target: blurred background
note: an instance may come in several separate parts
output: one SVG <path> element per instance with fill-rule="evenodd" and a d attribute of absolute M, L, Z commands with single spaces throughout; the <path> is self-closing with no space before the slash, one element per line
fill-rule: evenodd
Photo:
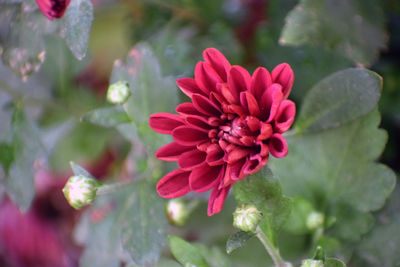
<path fill-rule="evenodd" d="M 29 74 L 12 72 L 13 66 L 3 52 L 3 60 L 0 64 L 0 140 L 8 140 L 15 116 L 13 105 L 23 105 L 27 119 L 34 122 L 44 144 L 51 153 L 47 161 L 37 157 L 33 160 L 35 196 L 31 205 L 23 214 L 5 193 L 4 186 L 0 186 L 0 266 L 11 267 L 67 267 L 80 266 L 85 249 L 76 230 L 78 222 L 85 211 L 76 211 L 68 205 L 61 191 L 68 177 L 72 175 L 69 162 L 78 162 L 100 180 L 114 176 L 122 180 L 147 164 L 134 157 L 141 146 L 131 144 L 115 129 L 78 121 L 85 113 L 106 104 L 106 94 L 115 60 L 125 59 L 132 47 L 140 43 L 148 43 L 159 62 L 162 76 L 192 77 L 195 64 L 199 61 L 205 48 L 214 47 L 222 51 L 232 64 L 242 65 L 251 72 L 258 66 L 263 66 L 270 70 L 279 63 L 288 62 L 296 75 L 291 97 L 300 109 L 303 97 L 317 82 L 336 71 L 351 67 L 366 67 L 382 75 L 384 82 L 379 107 L 382 117 L 381 127 L 387 130 L 389 139 L 380 161 L 391 167 L 398 174 L 400 168 L 400 0 L 343 0 L 337 1 L 255 0 L 93 0 L 94 18 L 90 32 L 87 55 L 81 60 L 76 59 L 64 40 L 57 34 L 42 34 L 39 38 L 45 44 L 46 55 L 43 63 L 31 62 L 40 66 Z M 185 236 L 187 240 L 200 242 L 210 247 L 223 247 L 213 255 L 218 258 L 225 245 L 226 233 L 233 233 L 231 213 L 235 205 L 233 198 L 229 198 L 222 214 L 209 218 L 204 215 L 205 203 L 202 203 L 183 227 L 170 226 L 169 231 Z M 247 246 L 229 256 L 233 266 L 263 266 L 270 260 L 257 240 L 251 240 Z M 309 254 L 310 234 L 303 234 L 294 238 L 292 234 L 283 232 L 280 241 L 283 257 L 294 260 Z M 390 249 L 377 252 L 378 258 L 387 260 L 384 265 L 377 265 L 365 254 L 360 253 L 352 242 L 344 246 L 353 250 L 348 256 L 349 266 L 399 266 L 399 256 L 392 255 Z M 374 215 L 378 223 L 385 223 L 392 211 L 400 209 L 400 191 L 396 189 L 387 207 Z M 0 51 L 4 51 L 9 39 L 5 38 L 7 15 L 0 12 Z M 363 251 L 367 251 L 370 245 L 385 241 L 385 231 L 366 237 Z M 106 205 L 88 214 L 91 221 L 101 220 L 109 211 Z M 7 143 L 0 143 L 0 157 L 3 162 L 10 162 Z M 34 144 L 28 143 L 29 153 L 38 152 Z M 46 29 L 51 32 L 52 22 L 46 21 Z M 298 29 L 293 21 L 303 22 Z M 11 2 L 0 0 L 0 6 Z M 164 261 L 160 266 L 173 266 Z M 41 21 L 46 20 L 37 9 Z M 121 260 L 120 266 L 129 266 Z M 85 258 L 90 258 L 86 249 Z M 181 102 L 186 96 L 180 95 Z M 166 258 L 171 256 L 165 251 Z M 23 99 L 22 103 L 15 99 Z"/>

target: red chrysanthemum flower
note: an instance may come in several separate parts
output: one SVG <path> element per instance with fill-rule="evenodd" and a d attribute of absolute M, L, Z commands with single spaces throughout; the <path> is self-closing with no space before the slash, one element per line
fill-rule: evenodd
<path fill-rule="evenodd" d="M 36 0 L 36 2 L 42 12 L 49 20 L 53 20 L 53 18 L 61 18 L 63 15 L 70 2 L 70 0 Z"/>
<path fill-rule="evenodd" d="M 295 103 L 287 99 L 291 90 L 294 78 L 293 72 L 289 65 L 285 63 L 280 64 L 270 73 L 264 68 L 260 67 L 255 70 L 252 76 L 243 68 L 239 66 L 231 66 L 223 54 L 213 48 L 208 48 L 203 52 L 204 62 L 198 62 L 195 69 L 195 78 L 182 78 L 177 80 L 177 85 L 193 102 L 179 104 L 176 109 L 178 115 L 167 113 L 159 113 L 151 115 L 149 121 L 150 126 L 154 131 L 164 134 L 171 134 L 175 141 L 160 148 L 156 153 L 157 158 L 167 161 L 178 161 L 179 168 L 169 173 L 160 180 L 157 186 L 158 193 L 165 198 L 174 198 L 182 196 L 191 191 L 198 193 L 213 189 L 209 199 L 208 214 L 210 216 L 221 211 L 225 199 L 232 185 L 237 181 L 244 179 L 247 175 L 255 173 L 268 163 L 269 154 L 278 158 L 286 156 L 288 152 L 286 140 L 281 134 L 289 129 L 294 121 L 295 113 Z"/>

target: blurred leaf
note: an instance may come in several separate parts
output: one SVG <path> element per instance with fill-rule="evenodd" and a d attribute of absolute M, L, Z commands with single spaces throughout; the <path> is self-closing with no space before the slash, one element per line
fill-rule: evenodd
<path fill-rule="evenodd" d="M 14 113 L 12 123 L 12 138 L 13 160 L 12 162 L 8 162 L 9 166 L 8 176 L 5 181 L 6 190 L 12 201 L 18 205 L 22 211 L 28 211 L 35 194 L 34 177 L 35 173 L 33 164 L 37 158 L 45 155 L 44 147 L 41 142 L 37 128 L 31 123 L 33 122 L 27 120 L 23 111 L 17 108 Z M 12 149 L 9 145 L 8 149 Z"/>
<path fill-rule="evenodd" d="M 31 75 L 37 72 L 43 63 L 46 55 L 44 41 L 44 35 L 56 31 L 56 24 L 52 24 L 39 12 L 35 12 L 38 6 L 32 6 L 28 0 L 20 3 L 13 3 L 3 4 L 0 13 L 0 46 L 3 48 L 2 59 L 4 63 L 25 81 Z"/>
<path fill-rule="evenodd" d="M 380 121 L 379 111 L 375 110 L 365 116 L 339 127 L 321 132 L 287 137 L 289 152 L 288 157 L 281 159 L 272 159 L 269 164 L 271 168 L 281 179 L 284 192 L 290 196 L 301 196 L 312 202 L 316 209 L 325 212 L 325 217 L 333 215 L 338 219 L 332 231 L 336 231 L 335 235 L 347 239 L 347 233 L 352 233 L 348 237 L 352 240 L 359 239 L 359 235 L 365 233 L 370 227 L 370 215 L 365 213 L 379 209 L 393 189 L 395 181 L 395 177 L 392 171 L 384 165 L 373 162 L 382 151 L 387 139 L 386 132 L 377 128 Z"/>
<path fill-rule="evenodd" d="M 376 105 L 379 99 L 382 85 L 382 78 L 375 73 L 371 71 L 363 69 L 347 69 L 333 74 L 324 79 L 313 87 L 306 96 L 296 125 L 297 129 L 301 131 L 319 131 L 339 127 L 346 123 L 364 115 L 373 109 Z"/>
<path fill-rule="evenodd" d="M 307 200 L 303 198 L 299 197 L 295 197 L 293 200 L 293 203 L 290 215 L 288 219 L 284 225 L 284 229 L 292 233 L 297 234 L 302 234 L 310 232 L 310 229 L 308 229 L 307 224 L 307 219 L 310 214 L 314 209 L 313 205 Z"/>
<path fill-rule="evenodd" d="M 174 256 L 179 262 L 185 266 L 210 267 L 206 261 L 203 256 L 196 247 L 176 236 L 170 236 L 168 237 L 169 241 L 169 244 L 171 251 Z"/>
<path fill-rule="evenodd" d="M 90 0 L 73 0 L 68 7 L 62 19 L 63 26 L 61 30 L 61 34 L 65 40 L 75 57 L 81 60 L 85 57 L 88 45 L 91 25 L 93 20 L 93 6 Z"/>
<path fill-rule="evenodd" d="M 299 4 L 290 12 L 286 18 L 286 22 L 281 34 L 281 43 L 292 45 L 300 45 L 304 44 L 321 45 L 344 54 L 355 62 L 365 65 L 370 65 L 377 58 L 379 51 L 386 47 L 387 37 L 384 28 L 383 13 L 378 0 L 355 0 L 351 1 L 343 0 L 301 0 Z"/>
<path fill-rule="evenodd" d="M 290 214 L 291 204 L 291 200 L 288 198 L 282 195 L 281 186 L 277 178 L 276 178 L 268 167 L 264 167 L 262 170 L 235 184 L 233 188 L 235 197 L 239 204 L 243 204 L 252 203 L 256 205 L 259 210 L 263 213 L 263 218 L 260 224 L 260 226 L 266 235 L 274 242 L 276 233 L 277 233 Z"/>
<path fill-rule="evenodd" d="M 82 175 L 82 176 L 91 178 L 95 179 L 92 175 L 81 166 L 73 162 L 70 162 L 71 167 L 74 174 L 75 175 L 77 176 Z"/>
<path fill-rule="evenodd" d="M 111 194 L 97 197 L 95 204 L 88 210 L 82 218 L 79 225 L 75 233 L 76 239 L 81 243 L 86 244 L 80 263 L 83 266 L 115 267 L 120 266 L 121 262 L 127 257 L 133 259 L 136 264 L 140 266 L 154 266 L 160 255 L 162 247 L 166 239 L 166 229 L 167 225 L 164 213 L 164 209 L 163 200 L 157 195 L 152 185 L 151 187 L 146 180 L 142 180 L 124 186 L 121 190 Z"/>
<path fill-rule="evenodd" d="M 203 244 L 195 243 L 196 244 L 192 244 L 203 256 L 204 258 L 207 262 L 210 267 L 230 267 L 231 265 L 230 261 L 227 255 L 223 252 L 217 247 L 216 246 L 212 247 L 207 247 Z"/>
<path fill-rule="evenodd" d="M 226 244 L 226 250 L 228 254 L 230 254 L 235 250 L 238 248 L 242 247 L 248 240 L 254 236 L 254 233 L 249 232 L 239 231 L 229 237 Z"/>
<path fill-rule="evenodd" d="M 109 127 L 114 127 L 119 125 L 122 124 L 131 122 L 130 118 L 122 107 L 118 106 L 114 106 L 110 107 L 100 108 L 89 112 L 84 115 L 81 119 L 83 121 L 87 121 L 100 126 Z"/>
<path fill-rule="evenodd" d="M 2 166 L 6 175 L 9 173 L 9 170 L 14 160 L 14 148 L 12 144 L 8 144 L 8 143 L 3 142 L 1 143 L 0 144 L 0 163 Z"/>
<path fill-rule="evenodd" d="M 170 112 L 174 110 L 178 100 L 177 89 L 173 77 L 162 77 L 160 66 L 151 49 L 147 44 L 139 44 L 129 52 L 125 66 L 119 59 L 115 63 L 111 78 L 111 83 L 122 80 L 126 81 L 130 84 L 131 96 L 123 106 L 127 113 L 133 120 L 137 127 L 138 135 L 145 144 L 154 150 L 166 143 L 170 138 L 164 135 L 160 135 L 151 130 L 148 124 L 148 119 L 151 114 L 159 112 Z"/>
<path fill-rule="evenodd" d="M 341 261 L 337 259 L 331 258 L 327 258 L 324 262 L 324 267 L 346 267 L 346 265 Z"/>

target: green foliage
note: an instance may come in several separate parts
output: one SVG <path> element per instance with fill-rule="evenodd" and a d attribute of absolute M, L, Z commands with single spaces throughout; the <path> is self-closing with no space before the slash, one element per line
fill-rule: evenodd
<path fill-rule="evenodd" d="M 125 185 L 115 193 L 103 196 L 98 196 L 94 205 L 85 214 L 81 220 L 76 232 L 76 236 L 77 240 L 85 244 L 86 248 L 83 254 L 81 261 L 81 266 L 94 266 L 105 267 L 120 266 L 120 261 L 130 262 L 131 258 L 138 266 L 154 266 L 160 256 L 161 250 L 166 240 L 166 221 L 164 213 L 164 201 L 154 192 L 154 186 L 150 184 L 145 180 L 142 180 Z M 129 258 L 123 257 L 128 252 Z"/>
<path fill-rule="evenodd" d="M 178 101 L 177 89 L 173 77 L 163 77 L 161 71 L 159 63 L 157 59 L 154 55 L 150 47 L 146 44 L 138 44 L 135 48 L 131 50 L 127 58 L 125 66 L 120 60 L 115 62 L 111 78 L 111 83 L 122 80 L 126 81 L 130 84 L 131 96 L 123 106 L 129 116 L 137 126 L 138 135 L 145 144 L 154 150 L 166 143 L 167 138 L 152 131 L 148 125 L 148 119 L 151 114 L 159 112 L 172 112 Z"/>
<path fill-rule="evenodd" d="M 66 11 L 62 20 L 62 29 L 61 34 L 65 40 L 75 57 L 81 60 L 85 57 L 88 44 L 89 40 L 90 30 L 93 18 L 93 6 L 90 0 L 72 0 Z"/>
<path fill-rule="evenodd" d="M 210 267 L 209 266 L 207 262 L 203 256 L 197 249 L 196 247 L 176 236 L 170 236 L 168 237 L 169 241 L 169 244 L 171 251 L 174 256 L 179 262 L 185 266 Z"/>
<path fill-rule="evenodd" d="M 234 192 L 236 200 L 241 204 L 253 203 L 262 212 L 263 216 L 260 226 L 265 234 L 273 241 L 275 240 L 275 236 L 286 220 L 290 213 L 291 205 L 291 200 L 288 198 L 282 195 L 281 185 L 275 176 L 274 176 L 269 168 L 265 167 L 257 173 L 252 175 L 241 181 L 236 183 L 234 187 Z"/>
<path fill-rule="evenodd" d="M 255 234 L 251 232 L 239 231 L 228 238 L 226 245 L 226 250 L 228 254 L 230 254 L 235 250 L 245 245 L 246 242 L 255 235 Z"/>
<path fill-rule="evenodd" d="M 128 123 L 132 122 L 130 118 L 122 107 L 118 106 L 114 106 L 112 107 L 100 108 L 89 112 L 82 117 L 81 120 L 83 121 L 87 121 L 100 126 L 109 127 L 114 127 L 119 125 L 121 124 Z"/>
<path fill-rule="evenodd" d="M 12 201 L 18 205 L 22 211 L 28 211 L 35 194 L 34 177 L 34 161 L 45 155 L 45 151 L 39 136 L 37 128 L 26 117 L 23 111 L 18 106 L 13 115 L 11 131 L 10 135 L 11 143 L 2 143 L 1 162 L 5 171 L 6 176 L 4 182 L 7 191 Z"/>
<path fill-rule="evenodd" d="M 349 70 L 334 74 L 329 78 L 331 86 L 324 86 L 325 80 L 311 90 L 305 98 L 304 106 L 300 112 L 299 127 L 305 131 L 287 137 L 290 153 L 285 159 L 271 160 L 269 166 L 281 179 L 283 191 L 290 196 L 300 196 L 311 202 L 315 209 L 336 220 L 332 227 L 327 231 L 328 235 L 347 241 L 359 241 L 361 235 L 369 231 L 372 225 L 372 217 L 369 213 L 382 207 L 386 199 L 392 191 L 395 183 L 395 177 L 392 171 L 384 165 L 374 162 L 382 151 L 387 139 L 386 132 L 377 128 L 380 121 L 379 112 L 374 108 L 381 89 L 379 80 L 375 74 L 361 70 Z M 351 84 L 364 84 L 363 89 L 356 86 L 348 86 L 345 90 L 340 89 L 344 84 L 341 79 L 335 79 L 350 71 L 354 76 Z M 330 98 L 328 102 L 320 99 L 328 96 L 329 90 L 346 92 Z M 327 103 L 331 107 L 343 105 L 341 109 L 332 109 L 331 113 L 325 111 L 323 103 Z M 323 122 L 318 123 L 314 116 L 321 116 L 325 113 L 331 116 L 324 116 Z M 357 93 L 360 97 L 352 97 L 353 101 L 349 104 L 347 99 Z M 304 121 L 314 122 L 304 127 Z M 352 116 L 348 110 L 353 110 Z M 325 225 L 326 229 L 331 225 Z M 370 109 L 374 109 L 366 114 Z"/>
<path fill-rule="evenodd" d="M 322 45 L 329 49 L 335 50 L 339 53 L 342 53 L 355 62 L 365 65 L 371 65 L 377 57 L 380 50 L 385 48 L 387 39 L 386 33 L 383 28 L 384 22 L 381 8 L 376 0 L 355 0 L 351 1 L 341 0 L 301 0 L 299 4 L 290 12 L 286 19 L 286 23 L 281 34 L 281 43 L 285 44 L 294 45 L 310 44 L 313 45 Z"/>

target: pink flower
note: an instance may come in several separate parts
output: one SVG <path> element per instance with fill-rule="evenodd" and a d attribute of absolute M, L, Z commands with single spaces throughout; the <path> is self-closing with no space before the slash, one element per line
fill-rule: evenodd
<path fill-rule="evenodd" d="M 260 67 L 255 70 L 252 76 L 243 68 L 239 66 L 231 66 L 225 57 L 217 49 L 209 48 L 203 52 L 204 62 L 198 62 L 195 69 L 195 78 L 182 78 L 177 80 L 177 85 L 192 101 L 178 105 L 176 110 L 179 115 L 167 113 L 159 113 L 151 115 L 149 121 L 150 127 L 157 132 L 171 135 L 175 141 L 162 147 L 155 153 L 157 158 L 167 161 L 177 161 L 179 168 L 167 174 L 158 182 L 157 189 L 159 195 L 165 198 L 174 198 L 182 196 L 191 191 L 198 193 L 211 190 L 208 207 L 208 215 L 210 216 L 221 211 L 224 202 L 232 185 L 237 181 L 244 179 L 247 175 L 255 173 L 268 163 L 269 154 L 277 158 L 285 157 L 288 152 L 287 143 L 282 134 L 290 128 L 294 120 L 295 114 L 295 103 L 287 99 L 290 93 L 294 78 L 293 72 L 289 65 L 285 63 L 280 64 L 270 73 L 264 68 Z"/>
<path fill-rule="evenodd" d="M 70 0 L 36 0 L 36 2 L 42 12 L 49 20 L 53 20 L 53 18 L 61 18 L 63 15 L 70 2 Z"/>

